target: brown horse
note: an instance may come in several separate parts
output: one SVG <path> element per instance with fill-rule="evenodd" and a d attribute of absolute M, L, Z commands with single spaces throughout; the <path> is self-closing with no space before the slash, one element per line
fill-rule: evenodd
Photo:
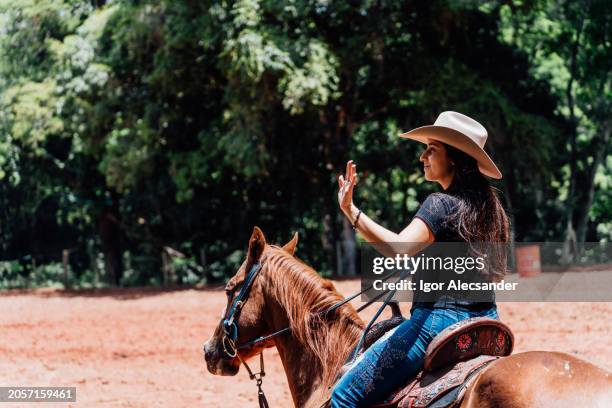
<path fill-rule="evenodd" d="M 237 332 L 237 345 L 290 326 L 291 332 L 258 343 L 240 352 L 235 358 L 223 358 L 223 328 L 221 323 L 204 347 L 205 358 L 208 370 L 216 375 L 236 375 L 242 362 L 258 354 L 264 348 L 276 346 L 285 370 L 294 403 L 296 407 L 320 407 L 329 398 L 333 384 L 339 371 L 362 334 L 364 323 L 350 304 L 345 304 L 336 311 L 331 319 L 322 318 L 317 313 L 328 308 L 343 299 L 331 282 L 320 277 L 317 272 L 293 256 L 297 243 L 297 235 L 283 247 L 268 245 L 261 230 L 256 226 L 250 239 L 246 260 L 227 284 L 228 304 L 226 315 L 251 266 L 258 262 L 264 265 L 259 274 L 253 281 L 236 322 Z M 464 397 L 461 407 L 477 408 L 488 407 L 612 407 L 612 374 L 590 363 L 565 353 L 537 351 L 514 354 L 498 360 L 482 370 Z"/>

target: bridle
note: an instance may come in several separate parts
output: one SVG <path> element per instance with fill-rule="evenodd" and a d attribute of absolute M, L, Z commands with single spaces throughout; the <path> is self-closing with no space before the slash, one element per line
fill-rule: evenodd
<path fill-rule="evenodd" d="M 260 353 L 260 372 L 254 373 L 237 351 L 250 347 L 291 331 L 289 326 L 275 332 L 237 345 L 238 329 L 236 321 L 247 299 L 248 294 L 255 279 L 263 267 L 266 257 L 254 263 L 251 267 L 238 294 L 225 314 L 221 323 L 224 331 L 222 340 L 223 354 L 224 359 L 232 359 L 237 357 L 247 370 L 251 380 L 255 380 L 258 388 L 258 399 L 260 408 L 270 408 L 262 388 L 262 380 L 265 375 L 263 353 L 263 348 Z M 396 290 L 387 290 L 379 294 L 357 309 L 357 313 L 366 308 L 386 294 L 388 294 L 380 308 L 366 327 L 359 343 L 351 355 L 350 359 L 355 358 L 364 343 L 366 335 L 373 324 L 377 319 L 386 305 L 390 303 Z M 325 316 L 362 294 L 371 289 L 373 284 L 364 289 L 348 297 L 317 314 L 320 316 Z M 385 281 L 398 272 L 394 271 L 380 279 Z"/>
<path fill-rule="evenodd" d="M 262 389 L 263 378 L 265 375 L 263 353 L 263 348 L 260 354 L 260 369 L 258 373 L 253 373 L 249 366 L 238 353 L 238 350 L 243 349 L 264 341 L 260 339 L 242 344 L 236 345 L 236 341 L 238 336 L 238 328 L 236 324 L 236 320 L 239 315 L 246 300 L 246 297 L 255 278 L 261 270 L 265 259 L 253 264 L 244 280 L 242 287 L 222 321 L 222 325 L 224 333 L 222 338 L 223 356 L 224 359 L 232 359 L 237 357 L 247 370 L 249 374 L 249 378 L 256 381 L 256 385 L 258 388 L 258 399 L 260 408 L 269 408 L 268 402 Z M 278 331 L 275 335 L 280 334 Z"/>
<path fill-rule="evenodd" d="M 244 280 L 241 290 L 235 298 L 222 321 L 222 325 L 224 332 L 222 343 L 224 352 L 227 357 L 232 358 L 236 357 L 238 349 L 245 348 L 244 345 L 235 345 L 238 335 L 238 328 L 235 321 L 239 315 L 246 300 L 245 298 L 249 291 L 255 278 L 262 269 L 264 260 L 253 264 Z"/>

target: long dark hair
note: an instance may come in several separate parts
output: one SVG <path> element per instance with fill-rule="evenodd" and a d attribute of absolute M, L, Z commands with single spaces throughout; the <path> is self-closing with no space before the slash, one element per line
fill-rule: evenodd
<path fill-rule="evenodd" d="M 507 269 L 507 261 L 506 244 L 510 238 L 510 229 L 509 220 L 498 196 L 499 190 L 493 187 L 488 180 L 479 170 L 475 159 L 463 152 L 444 143 L 449 158 L 454 167 L 454 176 L 451 184 L 445 192 L 458 198 L 458 206 L 449 220 L 456 228 L 461 238 L 467 242 L 476 242 L 486 245 L 490 267 L 487 272 L 490 279 L 496 281 L 500 280 L 505 276 Z"/>

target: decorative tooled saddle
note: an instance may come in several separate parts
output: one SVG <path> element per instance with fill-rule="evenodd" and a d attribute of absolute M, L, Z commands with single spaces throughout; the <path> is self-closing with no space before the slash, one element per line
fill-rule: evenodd
<path fill-rule="evenodd" d="M 459 406 L 466 389 L 472 381 L 476 379 L 477 373 L 489 364 L 500 358 L 511 354 L 514 343 L 514 337 L 509 327 L 500 321 L 488 318 L 471 318 L 451 325 L 437 335 L 427 348 L 424 363 L 424 369 L 408 384 L 395 391 L 387 400 L 373 407 L 378 408 L 445 408 Z"/>

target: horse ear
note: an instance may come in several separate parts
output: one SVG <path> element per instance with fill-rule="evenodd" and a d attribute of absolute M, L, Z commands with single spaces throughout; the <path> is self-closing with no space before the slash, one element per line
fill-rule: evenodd
<path fill-rule="evenodd" d="M 258 262 L 264 250 L 266 243 L 265 237 L 261 229 L 255 226 L 250 239 L 248 248 L 247 257 L 250 261 L 254 262 Z"/>
<path fill-rule="evenodd" d="M 299 233 L 295 232 L 293 237 L 288 243 L 283 246 L 283 249 L 292 255 L 294 255 L 295 251 L 298 241 L 298 234 Z"/>

